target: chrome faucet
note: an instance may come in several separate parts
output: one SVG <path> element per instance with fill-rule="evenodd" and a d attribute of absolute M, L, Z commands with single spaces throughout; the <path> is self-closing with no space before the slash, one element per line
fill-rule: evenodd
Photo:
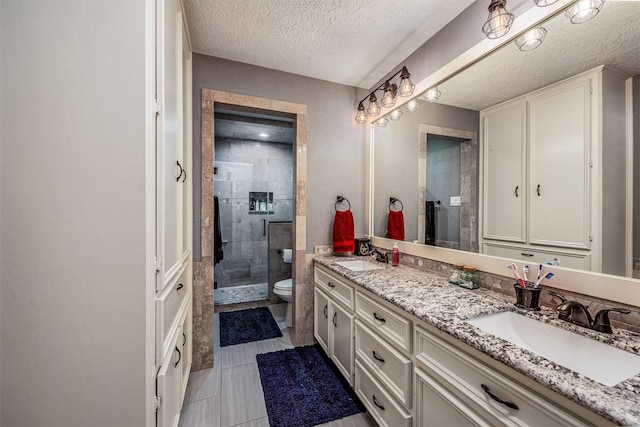
<path fill-rule="evenodd" d="M 587 307 L 576 301 L 569 301 L 562 295 L 555 292 L 547 291 L 550 295 L 560 298 L 561 302 L 556 308 L 558 315 L 558 319 L 566 321 L 584 327 L 605 333 L 612 333 L 608 312 L 618 312 L 624 314 L 629 314 L 631 310 L 620 308 L 603 309 L 597 312 L 593 320 Z"/>
<path fill-rule="evenodd" d="M 376 249 L 372 249 L 374 250 L 370 251 L 369 255 L 373 257 L 375 256 L 376 261 L 387 263 L 389 263 L 389 254 L 388 252 L 384 253 Z"/>

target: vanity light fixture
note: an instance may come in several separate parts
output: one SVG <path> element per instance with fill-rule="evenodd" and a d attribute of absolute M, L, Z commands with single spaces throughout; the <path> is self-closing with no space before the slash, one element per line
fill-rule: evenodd
<path fill-rule="evenodd" d="M 403 113 L 401 109 L 395 109 L 397 110 L 393 110 L 390 114 L 389 112 L 389 117 L 390 119 L 395 121 L 400 119 L 402 117 Z"/>
<path fill-rule="evenodd" d="M 407 97 L 413 94 L 415 87 L 410 78 L 410 74 L 406 66 L 404 66 L 383 83 L 372 91 L 358 103 L 358 110 L 355 118 L 356 124 L 366 124 L 369 118 L 380 116 L 382 107 L 387 108 L 393 107 L 396 103 L 397 95 Z M 378 102 L 375 92 L 382 89 L 384 92 L 381 102 L 382 106 Z M 390 81 L 400 74 L 400 81 L 398 85 Z M 363 102 L 369 97 L 369 107 L 365 109 Z"/>
<path fill-rule="evenodd" d="M 571 23 L 578 24 L 586 22 L 593 18 L 597 15 L 604 4 L 605 0 L 580 0 L 565 10 L 565 16 L 570 19 Z"/>
<path fill-rule="evenodd" d="M 534 0 L 534 2 L 537 6 L 541 7 L 545 7 L 553 4 L 557 2 L 559 0 Z"/>
<path fill-rule="evenodd" d="M 376 117 L 380 114 L 381 110 L 381 108 L 377 101 L 377 96 L 376 98 L 375 93 L 371 93 L 369 99 L 369 106 L 367 109 L 367 113 L 369 117 Z"/>
<path fill-rule="evenodd" d="M 405 106 L 405 111 L 410 112 L 414 112 L 418 110 L 420 106 L 420 104 L 419 100 L 414 98 L 414 99 L 411 100 L 407 102 L 407 103 Z"/>
<path fill-rule="evenodd" d="M 482 30 L 489 39 L 496 39 L 506 35 L 509 31 L 514 21 L 514 15 L 508 12 L 505 7 L 506 5 L 506 0 L 491 0 L 490 4 L 488 8 L 489 12 L 488 18 L 482 28 Z"/>
<path fill-rule="evenodd" d="M 516 38 L 515 43 L 521 51 L 529 51 L 534 49 L 541 45 L 548 31 L 544 28 L 539 26 L 531 29 Z"/>
<path fill-rule="evenodd" d="M 378 119 L 374 122 L 377 127 L 386 127 L 389 122 L 389 118 L 388 118 L 385 116 Z"/>
<path fill-rule="evenodd" d="M 436 87 L 430 89 L 424 94 L 423 98 L 427 101 L 431 103 L 436 102 L 439 98 L 441 94 L 441 91 Z"/>

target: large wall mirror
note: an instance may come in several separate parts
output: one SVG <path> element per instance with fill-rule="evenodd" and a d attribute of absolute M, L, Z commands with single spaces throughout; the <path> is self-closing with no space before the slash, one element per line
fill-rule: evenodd
<path fill-rule="evenodd" d="M 635 105 L 634 115 L 618 120 L 620 129 L 599 127 L 610 134 L 617 133 L 625 142 L 615 150 L 622 150 L 614 171 L 605 170 L 605 174 L 617 174 L 628 189 L 622 189 L 619 197 L 605 191 L 601 196 L 603 205 L 617 206 L 614 210 L 623 214 L 635 203 L 634 221 L 627 220 L 615 238 L 625 240 L 631 234 L 627 247 L 628 263 L 611 267 L 599 260 L 591 262 L 588 256 L 575 265 L 569 256 L 562 265 L 566 267 L 621 276 L 629 275 L 629 266 L 640 259 L 640 188 L 633 188 L 625 170 L 635 163 L 628 159 L 628 145 L 634 146 L 635 158 L 640 158 L 640 107 L 640 1 L 608 1 L 594 19 L 580 25 L 572 24 L 561 11 L 540 24 L 547 30 L 546 37 L 540 46 L 530 51 L 522 51 L 511 41 L 475 63 L 434 84 L 442 92 L 437 102 L 431 103 L 422 100 L 422 93 L 417 95 L 421 106 L 414 112 L 407 111 L 408 102 L 401 106 L 402 116 L 396 120 L 388 113 L 385 126 L 372 125 L 371 148 L 371 176 L 370 227 L 373 236 L 387 237 L 389 210 L 402 210 L 405 224 L 403 240 L 410 243 L 510 258 L 509 252 L 487 251 L 486 226 L 492 222 L 485 205 L 496 202 L 488 199 L 486 188 L 487 165 L 483 149 L 485 126 L 481 125 L 483 113 L 494 106 L 536 91 L 603 65 L 621 73 L 627 111 L 631 104 Z M 611 220 L 603 210 L 602 217 L 587 216 L 588 221 L 600 221 L 601 238 L 608 239 Z M 535 202 L 534 195 L 523 195 L 523 188 L 513 188 L 525 205 L 526 215 L 531 216 L 530 204 Z M 531 262 L 543 261 L 540 256 L 553 260 L 553 251 L 532 256 Z M 607 135 L 602 135 L 601 157 L 608 157 Z M 582 248 L 578 244 L 564 249 L 568 255 L 581 253 Z M 636 183 L 640 181 L 640 162 L 636 161 L 633 172 Z M 529 241 L 517 243 L 517 239 L 508 243 L 513 246 L 526 246 Z M 633 88 L 630 92 L 627 77 L 632 78 Z M 530 114 L 528 104 L 524 107 L 523 114 Z M 531 180 L 531 174 L 527 172 L 522 179 Z M 625 109 L 612 114 L 625 116 Z M 556 116 L 564 116 L 566 112 L 556 112 Z M 572 180 L 571 173 L 562 179 Z M 636 223 L 634 235 L 631 221 Z M 531 230 L 525 230 L 527 240 Z M 600 185 L 591 183 L 591 189 Z"/>

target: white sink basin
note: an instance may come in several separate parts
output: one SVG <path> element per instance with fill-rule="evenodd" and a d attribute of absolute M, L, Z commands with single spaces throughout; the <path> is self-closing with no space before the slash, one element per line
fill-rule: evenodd
<path fill-rule="evenodd" d="M 551 325 L 511 312 L 501 312 L 467 320 L 466 322 L 482 330 L 512 343 L 519 347 L 526 349 L 557 364 L 588 377 L 607 386 L 613 386 L 640 373 L 640 356 L 631 353 Z"/>
<path fill-rule="evenodd" d="M 352 271 L 364 271 L 373 270 L 384 269 L 384 267 L 367 261 L 361 260 L 354 260 L 350 261 L 346 261 L 336 262 L 336 264 L 346 268 Z"/>

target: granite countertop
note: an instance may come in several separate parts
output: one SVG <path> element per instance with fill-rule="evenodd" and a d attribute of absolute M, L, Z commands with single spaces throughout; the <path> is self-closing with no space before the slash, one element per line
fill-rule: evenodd
<path fill-rule="evenodd" d="M 403 310 L 419 318 L 549 388 L 611 421 L 623 425 L 640 425 L 640 374 L 611 387 L 606 386 L 479 329 L 464 321 L 477 316 L 505 311 L 513 311 L 640 355 L 640 334 L 614 328 L 614 334 L 604 334 L 558 320 L 555 311 L 544 307 L 539 312 L 529 312 L 515 307 L 513 298 L 484 288 L 470 290 L 450 284 L 447 278 L 437 274 L 411 267 L 377 263 L 385 269 L 355 272 L 340 266 L 336 262 L 364 258 L 323 255 L 314 257 L 314 261 L 326 267 Z"/>

